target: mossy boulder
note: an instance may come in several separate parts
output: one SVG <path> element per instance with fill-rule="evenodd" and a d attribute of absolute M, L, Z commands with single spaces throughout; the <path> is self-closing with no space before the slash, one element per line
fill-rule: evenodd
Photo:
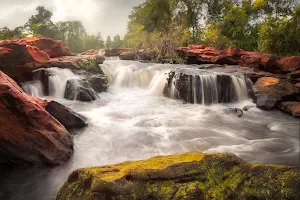
<path fill-rule="evenodd" d="M 60 190 L 57 196 L 57 200 L 108 200 L 112 199 L 119 200 L 129 200 L 134 199 L 141 200 L 196 199 L 196 200 L 209 199 L 300 199 L 300 168 L 283 166 L 250 164 L 234 155 L 225 153 L 221 154 L 208 154 L 189 153 L 185 154 L 153 158 L 143 161 L 125 162 L 120 164 L 100 167 L 95 167 L 75 170 L 69 177 L 67 181 Z"/>
<path fill-rule="evenodd" d="M 77 61 L 77 65 L 82 69 L 83 69 L 88 72 L 93 73 L 100 74 L 104 74 L 102 70 L 99 66 L 99 64 L 104 64 L 102 63 L 106 60 L 105 59 L 103 56 L 97 55 L 91 55 L 93 56 L 88 56 L 80 59 Z"/>

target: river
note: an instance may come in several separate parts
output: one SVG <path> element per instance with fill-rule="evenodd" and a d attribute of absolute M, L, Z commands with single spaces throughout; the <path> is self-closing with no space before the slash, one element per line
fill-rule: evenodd
<path fill-rule="evenodd" d="M 294 165 L 299 164 L 299 120 L 278 111 L 263 111 L 257 108 L 253 108 L 246 112 L 241 118 L 223 111 L 228 108 L 242 108 L 249 105 L 254 105 L 251 99 L 245 98 L 238 102 L 229 104 L 215 104 L 208 106 L 197 104 L 188 104 L 179 100 L 167 98 L 162 95 L 168 72 L 175 67 L 185 67 L 178 65 L 147 64 L 133 61 L 108 60 L 101 66 L 109 78 L 110 86 L 108 92 L 99 94 L 100 98 L 92 103 L 64 100 L 63 93 L 67 78 L 76 77 L 70 70 L 52 69 L 57 75 L 50 80 L 52 89 L 51 96 L 41 98 L 54 99 L 87 117 L 89 124 L 87 128 L 71 131 L 74 137 L 75 152 L 68 164 L 51 169 L 38 168 L 20 169 L 1 169 L 2 174 L 0 178 L 0 199 L 23 200 L 44 200 L 55 199 L 58 190 L 67 178 L 71 171 L 78 168 L 111 164 L 132 160 L 144 159 L 158 155 L 164 155 L 195 151 L 200 152 L 231 152 L 244 159 L 256 163 Z M 38 97 L 42 95 L 37 83 L 28 83 L 22 87 Z"/>

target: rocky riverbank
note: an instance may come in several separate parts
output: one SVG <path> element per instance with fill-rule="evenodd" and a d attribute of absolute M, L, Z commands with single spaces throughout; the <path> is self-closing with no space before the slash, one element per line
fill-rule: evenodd
<path fill-rule="evenodd" d="M 108 166 L 79 169 L 71 173 L 69 177 L 57 195 L 57 200 L 61 200 L 70 199 L 74 200 L 97 199 L 186 199 L 195 199 L 199 200 L 206 199 L 300 199 L 299 189 L 300 185 L 300 169 L 296 167 L 288 167 L 272 165 L 263 165 L 251 164 L 246 162 L 232 154 L 205 154 L 189 153 L 187 154 L 176 155 L 161 157 L 157 157 L 142 161 L 128 162 Z"/>
<path fill-rule="evenodd" d="M 68 48 L 63 42 L 54 40 L 47 38 L 29 38 L 22 40 L 0 41 L 0 111 L 1 115 L 0 146 L 0 153 L 1 157 L 0 164 L 27 165 L 37 164 L 40 165 L 59 165 L 68 161 L 72 155 L 73 151 L 73 144 L 72 137 L 66 129 L 81 128 L 88 125 L 85 118 L 62 105 L 54 101 L 49 102 L 26 94 L 20 86 L 23 82 L 30 81 L 41 81 L 44 95 L 49 95 L 49 79 L 55 75 L 46 69 L 54 67 L 69 69 L 81 74 L 82 80 L 76 80 L 78 82 L 84 82 L 85 87 L 77 87 L 73 90 L 70 85 L 66 90 L 66 96 L 73 99 L 84 100 L 89 100 L 89 93 L 96 94 L 99 92 L 106 91 L 108 86 L 106 77 L 98 65 L 104 62 L 104 57 L 96 55 L 72 55 Z"/>

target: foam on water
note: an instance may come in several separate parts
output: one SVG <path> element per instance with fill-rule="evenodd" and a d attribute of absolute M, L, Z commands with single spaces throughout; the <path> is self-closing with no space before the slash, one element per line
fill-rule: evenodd
<path fill-rule="evenodd" d="M 108 92 L 100 94 L 100 99 L 90 103 L 59 99 L 60 102 L 88 118 L 90 125 L 86 128 L 73 132 L 75 148 L 73 158 L 65 165 L 51 169 L 39 169 L 31 168 L 27 170 L 22 169 L 13 171 L 9 170 L 5 171 L 4 176 L 0 180 L 0 192 L 13 200 L 24 199 L 32 199 L 45 200 L 54 199 L 58 190 L 67 178 L 71 171 L 78 168 L 111 164 L 132 160 L 145 159 L 154 156 L 180 153 L 194 151 L 203 152 L 231 152 L 249 161 L 260 163 L 295 165 L 299 163 L 299 125 L 297 120 L 278 111 L 265 112 L 256 108 L 251 109 L 240 118 L 233 114 L 226 114 L 225 110 L 229 108 L 242 108 L 248 105 L 254 105 L 250 99 L 236 103 L 228 104 L 215 104 L 208 106 L 197 104 L 189 104 L 162 96 L 163 87 L 167 76 L 166 72 L 169 72 L 172 65 L 146 64 L 136 62 L 111 60 L 104 63 L 104 70 L 110 78 L 111 87 Z M 239 80 L 235 80 L 236 87 L 243 87 Z M 241 92 L 240 97 L 245 96 Z"/>

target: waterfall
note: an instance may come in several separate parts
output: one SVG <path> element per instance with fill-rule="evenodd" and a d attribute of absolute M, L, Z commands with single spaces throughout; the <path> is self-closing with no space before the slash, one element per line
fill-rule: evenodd
<path fill-rule="evenodd" d="M 158 96 L 162 96 L 167 77 L 168 70 L 161 65 L 155 64 L 156 67 L 138 63 L 129 63 L 128 65 L 124 65 L 124 61 L 120 63 L 118 62 L 112 63 L 106 63 L 100 66 L 106 75 L 111 86 L 118 87 L 133 87 L 147 89 L 149 90 L 151 94 Z"/>
<path fill-rule="evenodd" d="M 67 69 L 65 69 L 51 68 L 46 70 L 49 72 L 50 72 L 51 76 L 49 76 L 49 96 L 51 96 L 57 98 L 64 98 L 64 96 L 66 85 L 68 80 L 71 79 L 77 78 L 77 77 L 71 70 Z"/>
<path fill-rule="evenodd" d="M 205 71 L 197 69 L 186 68 L 178 69 L 178 68 L 169 73 L 169 79 L 165 89 L 165 95 L 175 99 L 182 99 L 187 102 L 197 104 L 207 105 L 221 103 L 226 103 L 241 102 L 248 99 L 248 90 L 251 85 L 247 84 L 247 78 L 242 74 L 236 74 L 220 72 L 212 71 Z"/>
<path fill-rule="evenodd" d="M 73 79 L 78 77 L 72 71 L 68 69 L 50 68 L 48 69 L 37 70 L 32 73 L 34 74 L 32 79 L 33 80 L 22 83 L 22 87 L 25 92 L 31 95 L 39 97 L 48 96 L 48 95 L 55 98 L 64 98 L 64 94 L 66 85 L 69 79 Z"/>

